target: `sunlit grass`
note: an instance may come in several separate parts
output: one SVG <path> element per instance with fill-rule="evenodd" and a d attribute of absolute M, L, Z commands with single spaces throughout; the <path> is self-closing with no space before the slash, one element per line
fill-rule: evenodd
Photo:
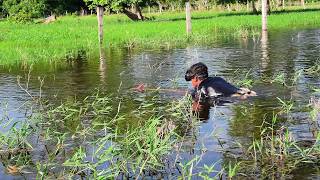
<path fill-rule="evenodd" d="M 152 14 L 146 16 L 154 17 L 153 20 L 142 22 L 133 22 L 123 15 L 106 15 L 104 21 L 104 46 L 111 47 L 109 46 L 129 48 L 141 47 L 145 48 L 150 47 L 157 48 L 161 47 L 170 48 L 184 46 L 188 44 L 197 44 L 214 43 L 217 39 L 225 37 L 237 38 L 242 37 L 248 38 L 259 35 L 261 17 L 258 15 L 252 15 L 244 13 L 220 13 L 208 11 L 202 12 L 193 12 L 192 28 L 194 33 L 188 38 L 185 33 L 185 24 L 183 12 L 172 13 Z M 68 16 L 64 17 L 60 17 L 57 21 L 50 24 L 14 24 L 7 21 L 0 21 L 0 65 L 17 64 L 27 64 L 31 62 L 58 62 L 64 59 L 66 54 L 75 53 L 79 50 L 86 50 L 89 54 L 98 52 L 97 35 L 97 24 L 95 16 L 78 17 L 74 16 Z M 302 12 L 280 13 L 269 16 L 268 24 L 270 31 L 279 30 L 286 30 L 296 28 L 318 27 L 320 23 L 320 14 L 316 11 Z"/>

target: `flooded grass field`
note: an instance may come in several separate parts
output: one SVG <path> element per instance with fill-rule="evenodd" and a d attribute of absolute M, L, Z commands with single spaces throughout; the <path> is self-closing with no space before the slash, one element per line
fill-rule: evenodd
<path fill-rule="evenodd" d="M 260 38 L 229 38 L 220 40 L 211 45 L 193 46 L 177 49 L 126 49 L 112 48 L 103 50 L 95 56 L 89 56 L 84 50 L 79 50 L 77 55 L 68 56 L 63 64 L 35 64 L 28 66 L 14 66 L 0 69 L 1 128 L 0 153 L 1 162 L 0 171 L 2 179 L 106 179 L 110 178 L 123 179 L 229 179 L 299 179 L 303 178 L 318 179 L 320 175 L 318 167 L 320 152 L 319 140 L 320 82 L 320 29 L 300 29 L 289 31 L 269 32 L 268 39 L 262 42 Z M 185 90 L 191 86 L 184 80 L 184 74 L 187 68 L 199 61 L 203 62 L 208 66 L 210 75 L 221 76 L 239 86 L 248 87 L 257 92 L 258 96 L 246 100 L 230 99 L 230 102 L 215 106 L 201 113 L 201 120 L 191 112 L 191 99 L 181 91 L 163 91 L 154 89 L 174 89 Z M 132 88 L 141 83 L 146 85 L 146 92 L 135 92 Z"/>
<path fill-rule="evenodd" d="M 104 21 L 104 46 L 108 47 L 132 49 L 138 48 L 164 48 L 168 49 L 177 48 L 182 48 L 189 44 L 194 45 L 213 44 L 218 39 L 222 37 L 226 38 L 251 38 L 260 35 L 261 17 L 257 15 L 244 12 L 231 12 L 199 11 L 192 11 L 192 36 L 186 37 L 185 30 L 184 12 L 171 13 L 169 12 L 158 14 L 145 14 L 152 19 L 144 22 L 131 22 L 127 16 L 119 14 L 111 15 L 106 15 Z M 5 20 L 0 20 L 0 66 L 8 66 L 19 63 L 22 64 L 39 63 L 50 64 L 58 63 L 67 55 L 72 57 L 80 50 L 85 50 L 88 56 L 93 56 L 98 53 L 96 16 L 60 16 L 57 21 L 46 25 L 40 24 L 18 24 Z M 269 17 L 268 24 L 269 29 L 273 31 L 312 27 L 320 27 L 319 5 L 311 9 L 303 9 L 304 13 L 298 10 L 273 12 Z"/>

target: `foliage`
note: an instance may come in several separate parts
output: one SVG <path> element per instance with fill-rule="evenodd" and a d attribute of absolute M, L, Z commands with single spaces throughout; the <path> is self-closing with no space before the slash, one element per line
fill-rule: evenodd
<path fill-rule="evenodd" d="M 110 2 L 113 2 L 110 0 L 84 0 L 85 4 L 86 3 L 92 8 L 96 6 L 104 6 L 110 4 Z"/>
<path fill-rule="evenodd" d="M 72 13 L 79 11 L 83 9 L 87 9 L 85 2 L 81 0 L 46 0 L 46 5 L 45 14 L 49 14 L 53 13 L 58 15 L 63 14 L 67 13 L 65 12 Z"/>
<path fill-rule="evenodd" d="M 3 7 L 8 13 L 11 19 L 18 22 L 27 22 L 32 21 L 33 18 L 38 18 L 42 16 L 45 8 L 45 0 L 4 0 L 3 3 Z"/>
<path fill-rule="evenodd" d="M 0 18 L 6 14 L 3 8 L 3 1 L 0 1 Z"/>

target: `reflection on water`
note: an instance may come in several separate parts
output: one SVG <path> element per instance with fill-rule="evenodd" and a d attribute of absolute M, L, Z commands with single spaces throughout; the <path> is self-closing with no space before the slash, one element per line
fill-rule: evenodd
<path fill-rule="evenodd" d="M 99 48 L 99 60 L 100 64 L 99 67 L 101 82 L 103 84 L 105 83 L 106 75 L 106 71 L 107 69 L 106 64 L 106 60 L 105 49 L 103 49 L 100 45 Z"/>
<path fill-rule="evenodd" d="M 299 104 L 307 104 L 311 96 L 319 96 L 319 94 L 312 94 L 310 87 L 320 87 L 320 77 L 313 77 L 301 76 L 294 87 L 286 87 L 280 84 L 271 84 L 263 80 L 270 79 L 282 72 L 288 82 L 294 76 L 297 71 L 315 65 L 316 59 L 320 59 L 320 30 L 304 30 L 288 32 L 271 32 L 262 36 L 260 41 L 249 39 L 237 40 L 216 44 L 212 47 L 188 47 L 181 49 L 164 50 L 160 49 L 135 50 L 121 49 L 100 49 L 99 55 L 89 57 L 83 52 L 76 57 L 68 58 L 68 63 L 55 64 L 53 71 L 45 66 L 34 64 L 28 89 L 30 93 L 38 94 L 40 85 L 39 76 L 44 78 L 43 97 L 59 102 L 76 97 L 81 98 L 87 96 L 96 88 L 111 94 L 121 94 L 129 99 L 123 106 L 130 112 L 134 106 L 130 106 L 137 98 L 146 94 L 128 93 L 128 89 L 139 83 L 143 83 L 150 87 L 173 88 L 187 88 L 191 86 L 184 80 L 184 73 L 189 66 L 196 62 L 204 62 L 209 68 L 210 74 L 221 76 L 231 81 L 240 80 L 245 77 L 246 73 L 250 70 L 250 77 L 260 82 L 254 84 L 253 88 L 260 96 L 244 101 L 239 101 L 210 108 L 208 120 L 204 121 L 198 128 L 196 141 L 192 143 L 191 150 L 195 153 L 206 150 L 205 158 L 197 165 L 210 164 L 225 158 L 220 149 L 232 149 L 232 142 L 236 141 L 245 144 L 251 141 L 259 132 L 257 126 L 261 125 L 262 121 L 270 119 L 273 113 L 278 111 L 280 105 L 276 97 L 283 99 L 292 99 L 298 104 L 289 122 L 287 116 L 279 117 L 280 121 L 289 125 L 289 129 L 294 133 L 295 138 L 303 140 L 314 138 L 310 132 L 307 120 L 308 114 L 298 108 Z M 12 67 L 9 71 L 3 68 L 0 72 L 0 98 L 2 107 L 8 104 L 7 111 L 8 116 L 17 119 L 25 117 L 27 107 L 21 108 L 24 103 L 31 99 L 17 84 L 16 76 L 26 77 L 27 72 L 22 71 L 19 67 Z M 174 98 L 182 97 L 176 94 L 164 93 L 159 101 L 167 102 Z M 1 117 L 5 114 L 4 108 L 0 108 Z M 190 156 L 186 155 L 186 160 Z"/>
<path fill-rule="evenodd" d="M 261 54 L 262 52 L 261 63 L 262 71 L 265 71 L 267 68 L 269 60 L 268 55 L 268 32 L 266 31 L 262 31 L 261 36 Z"/>

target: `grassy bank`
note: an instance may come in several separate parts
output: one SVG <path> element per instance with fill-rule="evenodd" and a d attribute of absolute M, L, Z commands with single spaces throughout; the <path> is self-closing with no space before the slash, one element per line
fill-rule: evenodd
<path fill-rule="evenodd" d="M 252 15 L 244 13 L 226 13 L 204 12 L 193 12 L 193 34 L 188 39 L 185 34 L 185 24 L 183 11 L 182 13 L 152 14 L 145 14 L 153 20 L 142 22 L 132 22 L 122 15 L 117 15 L 105 16 L 104 22 L 105 46 L 109 47 L 111 46 L 131 48 L 138 47 L 164 47 L 169 48 L 191 44 L 200 44 L 208 42 L 212 43 L 221 37 L 251 37 L 259 34 L 261 17 L 257 15 Z M 62 59 L 68 54 L 73 54 L 80 49 L 93 53 L 98 52 L 97 37 L 97 24 L 95 16 L 78 17 L 74 16 L 69 16 L 65 17 L 61 17 L 55 22 L 47 25 L 43 24 L 15 24 L 5 21 L 0 21 L 0 65 L 11 65 L 17 63 L 27 63 L 41 61 L 46 61 L 50 62 Z M 274 14 L 269 16 L 268 24 L 270 31 L 311 27 L 309 28 L 319 27 L 320 23 L 320 16 L 319 11 L 308 11 L 304 12 L 292 12 L 288 13 L 284 12 Z"/>

